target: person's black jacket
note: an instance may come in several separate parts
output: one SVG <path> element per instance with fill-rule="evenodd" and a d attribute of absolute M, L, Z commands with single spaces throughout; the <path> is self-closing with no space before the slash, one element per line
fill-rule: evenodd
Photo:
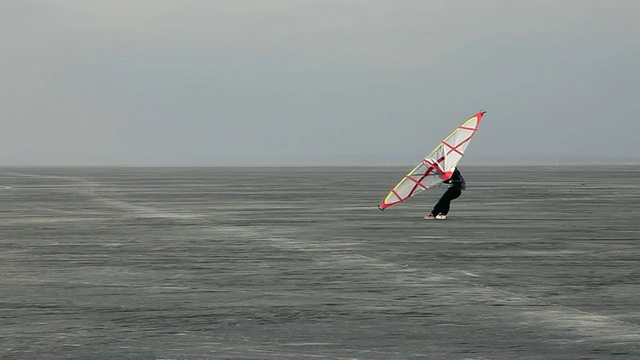
<path fill-rule="evenodd" d="M 465 180 L 458 169 L 456 167 L 451 177 L 447 180 L 443 181 L 444 183 L 449 184 L 450 184 L 450 188 L 455 188 L 461 190 L 465 190 L 466 188 L 466 184 Z"/>

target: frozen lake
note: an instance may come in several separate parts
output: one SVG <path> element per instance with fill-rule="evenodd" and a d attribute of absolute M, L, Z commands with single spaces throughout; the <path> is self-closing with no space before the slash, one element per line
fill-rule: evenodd
<path fill-rule="evenodd" d="M 381 213 L 375 206 L 410 167 L 303 168 L 0 168 L 0 359 L 500 359 L 640 359 L 640 167 L 571 166 L 527 167 L 460 167 L 469 187 L 454 203 L 447 221 L 422 219 L 445 189 L 430 190 Z"/>

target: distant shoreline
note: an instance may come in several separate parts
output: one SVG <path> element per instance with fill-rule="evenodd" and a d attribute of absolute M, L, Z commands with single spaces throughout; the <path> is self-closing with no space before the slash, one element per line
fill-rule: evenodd
<path fill-rule="evenodd" d="M 147 165 L 94 165 L 90 164 L 82 165 L 76 164 L 36 165 L 0 165 L 0 169 L 31 168 L 403 168 L 412 167 L 416 165 L 407 163 L 402 164 L 398 163 L 392 164 L 252 164 L 241 164 L 237 165 L 223 164 L 201 165 L 183 165 L 169 164 L 163 165 L 159 164 Z M 595 162 L 591 163 L 585 162 L 576 162 L 574 163 L 490 163 L 460 164 L 460 168 L 505 167 L 583 167 L 588 166 L 609 167 L 640 166 L 640 162 Z"/>

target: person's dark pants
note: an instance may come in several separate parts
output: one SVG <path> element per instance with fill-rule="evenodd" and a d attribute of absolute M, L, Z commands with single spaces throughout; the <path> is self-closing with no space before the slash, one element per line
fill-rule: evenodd
<path fill-rule="evenodd" d="M 431 212 L 434 216 L 440 213 L 445 215 L 449 213 L 450 205 L 451 201 L 460 197 L 462 190 L 454 187 L 449 187 L 445 192 L 439 200 L 437 204 L 436 204 Z"/>

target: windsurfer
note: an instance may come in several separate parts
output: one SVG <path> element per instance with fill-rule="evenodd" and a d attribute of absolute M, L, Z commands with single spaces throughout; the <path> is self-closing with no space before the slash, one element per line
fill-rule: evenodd
<path fill-rule="evenodd" d="M 378 206 L 381 211 L 410 198 L 421 192 L 442 184 L 443 180 L 447 179 L 452 186 L 444 194 L 434 209 L 431 215 L 435 217 L 441 213 L 445 217 L 449 209 L 450 201 L 460 196 L 464 185 L 464 180 L 460 180 L 461 176 L 455 168 L 463 156 L 470 141 L 476 132 L 485 113 L 484 111 L 475 114 L 460 125 L 425 157 L 423 157 L 419 164 L 415 167 L 396 184 Z M 453 171 L 457 172 L 455 176 Z"/>
<path fill-rule="evenodd" d="M 430 213 L 425 216 L 426 219 L 445 219 L 449 211 L 451 201 L 461 196 L 462 191 L 466 189 L 466 184 L 465 180 L 456 166 L 451 177 L 443 182 L 450 185 L 441 197 Z"/>

